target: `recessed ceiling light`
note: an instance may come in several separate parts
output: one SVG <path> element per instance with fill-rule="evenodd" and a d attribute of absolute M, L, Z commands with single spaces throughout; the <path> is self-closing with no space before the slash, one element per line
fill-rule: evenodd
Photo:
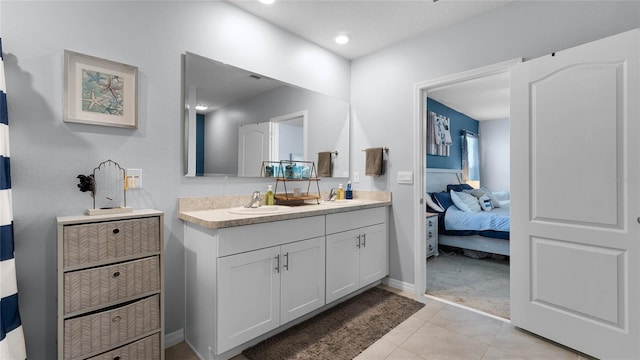
<path fill-rule="evenodd" d="M 199 104 L 195 106 L 195 109 L 198 111 L 204 111 L 208 109 L 208 106 L 204 105 L 201 105 Z"/>
<path fill-rule="evenodd" d="M 258 0 L 262 3 L 266 5 L 270 5 L 274 3 L 276 1 L 274 0 Z"/>
<path fill-rule="evenodd" d="M 345 34 L 338 34 L 334 39 L 334 41 L 338 44 L 345 44 L 349 42 L 349 36 Z"/>

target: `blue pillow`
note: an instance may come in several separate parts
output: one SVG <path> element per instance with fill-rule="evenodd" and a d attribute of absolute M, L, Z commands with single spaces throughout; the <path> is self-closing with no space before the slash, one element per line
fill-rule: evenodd
<path fill-rule="evenodd" d="M 451 184 L 447 185 L 447 192 L 451 191 L 452 190 L 456 192 L 462 192 L 465 190 L 474 190 L 472 189 L 474 188 L 467 184 Z"/>
<path fill-rule="evenodd" d="M 432 194 L 436 201 L 438 205 L 439 205 L 446 211 L 451 205 L 455 205 L 454 204 L 449 193 L 447 192 L 439 192 L 437 193 L 432 193 Z"/>

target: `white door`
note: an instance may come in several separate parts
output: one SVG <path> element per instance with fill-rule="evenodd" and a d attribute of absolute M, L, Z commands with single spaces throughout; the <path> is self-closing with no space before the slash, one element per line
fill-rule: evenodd
<path fill-rule="evenodd" d="M 280 320 L 283 324 L 310 312 L 324 305 L 325 301 L 324 291 L 325 287 L 325 247 L 324 236 L 297 242 L 281 246 L 281 303 Z"/>
<path fill-rule="evenodd" d="M 326 240 L 326 302 L 329 303 L 342 297 L 358 289 L 359 287 L 359 250 L 357 238 L 359 234 L 359 230 L 349 230 L 351 231 L 340 232 L 335 234 L 327 235 Z"/>
<path fill-rule="evenodd" d="M 634 30 L 517 65 L 512 70 L 511 95 L 511 322 L 517 326 L 593 356 L 601 358 L 640 359 L 640 110 L 639 74 L 640 30 Z"/>
<path fill-rule="evenodd" d="M 229 256 L 218 259 L 218 292 L 217 315 L 219 317 L 217 333 L 217 353 L 221 353 L 280 326 L 280 275 L 278 266 L 280 262 L 280 248 L 278 246 Z"/>
<path fill-rule="evenodd" d="M 372 226 L 362 228 L 360 234 L 360 262 L 359 285 L 362 287 L 375 281 L 379 280 L 387 275 L 388 271 L 387 241 L 386 228 L 385 224 L 379 224 Z"/>
<path fill-rule="evenodd" d="M 238 154 L 238 176 L 259 177 L 261 173 L 262 161 L 271 160 L 270 152 L 271 132 L 271 125 L 268 121 L 262 123 L 241 125 L 239 129 Z"/>

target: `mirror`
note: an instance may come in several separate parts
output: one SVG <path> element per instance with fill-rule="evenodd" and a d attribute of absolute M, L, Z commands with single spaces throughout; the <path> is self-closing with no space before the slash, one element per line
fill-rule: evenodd
<path fill-rule="evenodd" d="M 299 160 L 318 162 L 318 152 L 333 152 L 331 177 L 349 177 L 349 102 L 321 94 L 225 64 L 187 51 L 184 63 L 184 90 L 185 176 L 221 176 L 260 177 L 262 161 Z"/>

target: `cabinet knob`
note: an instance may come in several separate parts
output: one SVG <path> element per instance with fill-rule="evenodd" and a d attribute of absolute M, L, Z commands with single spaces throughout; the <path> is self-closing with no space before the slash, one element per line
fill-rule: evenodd
<path fill-rule="evenodd" d="M 429 251 L 431 251 L 433 248 L 433 246 L 431 245 L 428 246 Z"/>
<path fill-rule="evenodd" d="M 120 315 L 116 315 L 116 316 L 112 318 L 112 322 L 115 323 L 121 320 L 121 316 Z"/>
<path fill-rule="evenodd" d="M 431 231 L 430 231 L 428 236 L 431 238 L 433 235 Z"/>
<path fill-rule="evenodd" d="M 113 357 L 113 360 L 119 360 L 122 358 L 120 356 L 117 356 Z"/>
<path fill-rule="evenodd" d="M 289 252 L 285 253 L 284 258 L 285 256 L 285 261 L 284 266 L 283 264 L 284 269 L 288 271 L 289 269 L 289 253 L 287 253 Z"/>
<path fill-rule="evenodd" d="M 117 228 L 116 228 L 112 230 L 113 234 L 117 234 L 121 231 Z"/>
<path fill-rule="evenodd" d="M 280 256 L 279 254 L 275 256 L 276 261 L 276 265 L 275 269 L 278 274 L 280 271 Z"/>
<path fill-rule="evenodd" d="M 116 278 L 120 276 L 120 272 L 119 271 L 115 271 L 117 272 L 114 272 L 112 276 L 114 277 L 112 278 Z"/>
<path fill-rule="evenodd" d="M 363 242 L 362 246 L 365 247 L 366 247 L 366 234 L 363 234 L 362 236 Z"/>
<path fill-rule="evenodd" d="M 356 247 L 359 248 L 361 247 L 361 235 L 358 235 L 357 238 L 357 243 Z"/>
<path fill-rule="evenodd" d="M 432 226 L 433 224 L 432 220 L 429 220 L 429 226 Z"/>

